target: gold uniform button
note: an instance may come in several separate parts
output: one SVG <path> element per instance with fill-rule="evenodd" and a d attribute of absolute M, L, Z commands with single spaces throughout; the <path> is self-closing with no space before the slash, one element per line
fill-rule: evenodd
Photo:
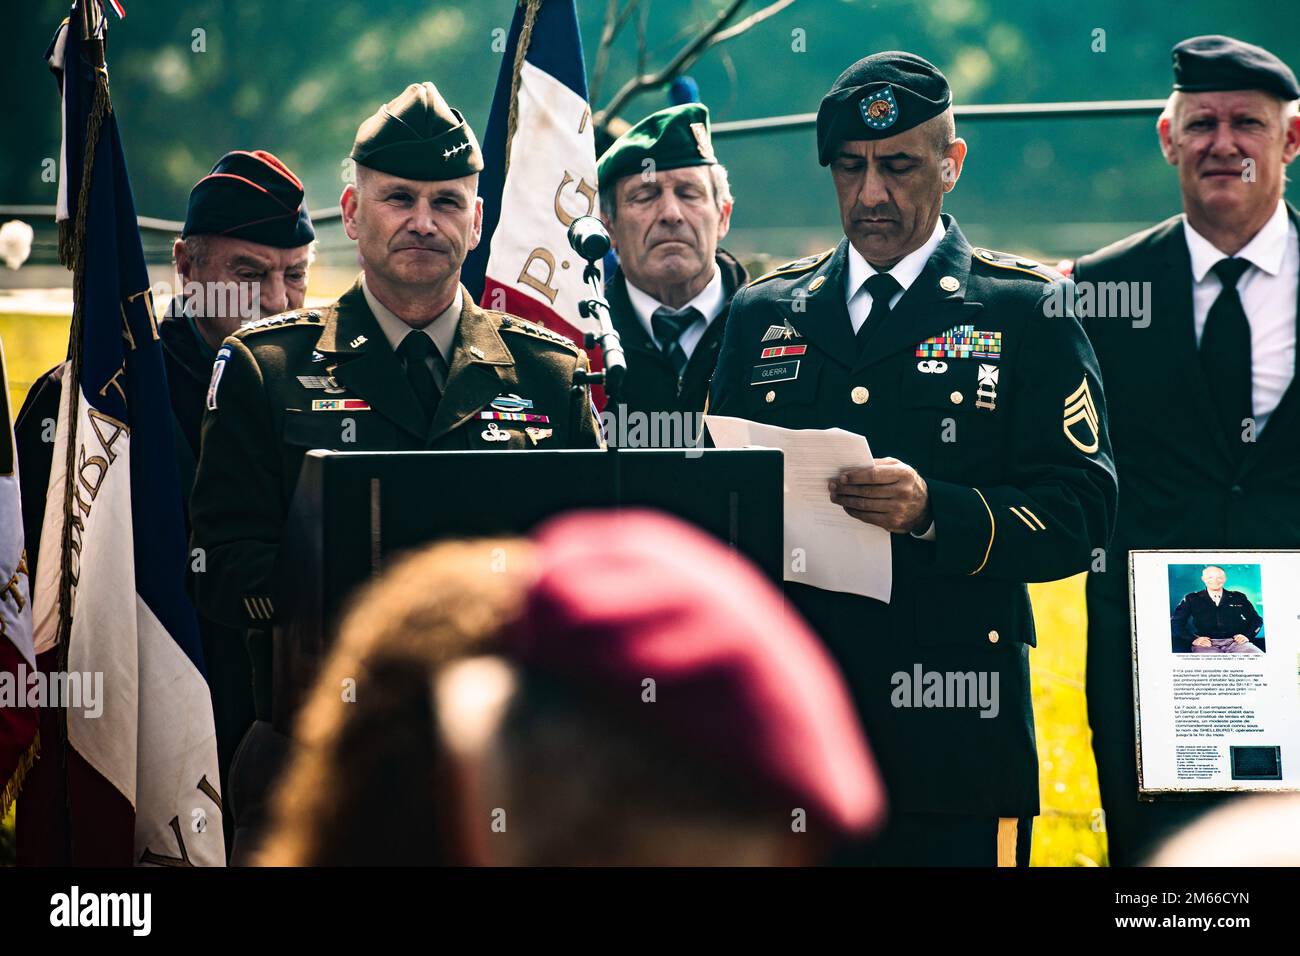
<path fill-rule="evenodd" d="M 999 634 L 997 630 L 991 630 L 988 635 L 989 642 L 996 644 L 1000 638 Z"/>
<path fill-rule="evenodd" d="M 955 292 L 960 286 L 959 280 L 952 276 L 943 276 L 939 281 L 940 288 L 946 292 Z"/>
<path fill-rule="evenodd" d="M 950 401 L 955 405 L 961 404 L 964 397 L 960 391 L 953 391 L 950 395 Z"/>
<path fill-rule="evenodd" d="M 776 394 L 774 390 L 769 390 L 765 395 L 765 400 L 767 403 L 771 403 L 775 401 Z"/>
<path fill-rule="evenodd" d="M 866 387 L 860 386 L 855 386 L 851 392 L 851 399 L 856 404 L 862 405 L 867 403 L 869 399 L 869 391 Z"/>

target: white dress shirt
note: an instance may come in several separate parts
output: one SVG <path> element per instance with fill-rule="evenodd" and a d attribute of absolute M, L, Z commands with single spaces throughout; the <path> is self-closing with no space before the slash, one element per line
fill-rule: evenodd
<path fill-rule="evenodd" d="M 846 303 L 855 336 L 867 318 L 873 303 L 872 295 L 864 287 L 865 281 L 879 272 L 850 243 L 848 253 L 848 272 L 845 288 Z M 889 305 L 891 309 L 919 276 L 946 232 L 942 219 L 938 219 L 931 235 L 924 245 L 905 256 L 887 272 L 899 283 L 901 289 L 891 299 Z"/>
<path fill-rule="evenodd" d="M 1272 217 L 1235 256 L 1251 263 L 1236 285 L 1251 331 L 1253 416 L 1259 433 L 1294 378 L 1295 366 L 1297 292 L 1300 281 L 1300 243 L 1295 226 L 1290 222 L 1285 203 L 1280 201 Z M 1184 215 L 1185 234 L 1191 260 L 1195 333 L 1199 345 L 1209 313 L 1223 286 L 1211 267 L 1227 256 L 1193 228 Z"/>
<path fill-rule="evenodd" d="M 411 331 L 420 331 L 428 335 L 449 369 L 454 341 L 463 305 L 463 294 L 459 286 L 451 305 L 422 329 L 416 330 L 379 301 L 368 288 L 363 272 L 362 289 L 367 303 L 395 354 L 402 342 Z M 431 355 L 426 361 L 440 390 L 445 387 L 445 373 Z"/>
<path fill-rule="evenodd" d="M 865 281 L 880 271 L 870 264 L 850 243 L 848 253 L 848 272 L 845 291 L 847 308 L 855 335 L 866 320 L 873 304 L 873 298 L 864 285 Z M 891 310 L 919 276 L 947 231 L 941 218 L 936 221 L 934 229 L 924 245 L 905 256 L 888 271 L 902 288 L 890 298 L 889 306 Z M 924 532 L 912 532 L 912 536 L 927 541 L 934 541 L 937 536 L 933 519 Z"/>
<path fill-rule="evenodd" d="M 698 310 L 702 317 L 682 332 L 677 340 L 688 360 L 714 318 L 720 314 L 726 303 L 726 296 L 721 271 L 715 264 L 712 278 L 702 291 L 679 309 L 671 311 L 680 311 L 692 306 Z M 624 275 L 629 300 L 638 318 L 651 340 L 662 348 L 664 343 L 657 342 L 652 325 L 652 316 L 658 308 L 671 308 L 632 284 Z"/>

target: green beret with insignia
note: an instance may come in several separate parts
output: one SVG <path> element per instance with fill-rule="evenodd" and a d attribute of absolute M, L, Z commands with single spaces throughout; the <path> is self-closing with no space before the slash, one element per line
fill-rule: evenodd
<path fill-rule="evenodd" d="M 406 179 L 432 181 L 456 179 L 481 171 L 484 166 L 477 138 L 461 113 L 450 106 L 431 82 L 409 85 L 404 92 L 383 106 L 360 125 L 350 157 L 360 165 Z"/>
<path fill-rule="evenodd" d="M 709 110 L 700 103 L 687 103 L 663 109 L 649 115 L 622 134 L 600 157 L 597 164 L 598 179 L 602 187 L 608 187 L 622 177 L 644 171 L 644 160 L 651 160 L 655 170 L 668 170 L 693 166 L 718 164 L 711 143 Z"/>
<path fill-rule="evenodd" d="M 822 100 L 817 115 L 817 138 L 819 161 L 822 166 L 830 166 L 840 142 L 885 139 L 913 128 L 945 111 L 951 104 L 951 90 L 943 72 L 922 57 L 906 52 L 890 51 L 871 55 L 856 62 L 840 75 Z"/>

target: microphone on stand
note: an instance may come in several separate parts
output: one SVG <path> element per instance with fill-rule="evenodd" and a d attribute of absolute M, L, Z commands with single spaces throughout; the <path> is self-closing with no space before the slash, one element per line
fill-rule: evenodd
<path fill-rule="evenodd" d="M 589 262 L 602 260 L 611 247 L 611 240 L 601 220 L 593 216 L 582 216 L 573 220 L 568 231 L 568 241 L 573 251 Z"/>
<path fill-rule="evenodd" d="M 587 345 L 600 344 L 603 360 L 603 383 L 610 400 L 617 398 L 626 369 L 626 363 L 619 335 L 611 323 L 608 304 L 599 294 L 599 270 L 597 264 L 611 249 L 611 240 L 601 220 L 594 216 L 582 216 L 573 220 L 566 235 L 573 251 L 587 262 L 583 277 L 593 288 L 594 298 L 579 301 L 579 314 L 585 318 L 595 318 L 599 324 L 599 332 L 587 334 Z"/>

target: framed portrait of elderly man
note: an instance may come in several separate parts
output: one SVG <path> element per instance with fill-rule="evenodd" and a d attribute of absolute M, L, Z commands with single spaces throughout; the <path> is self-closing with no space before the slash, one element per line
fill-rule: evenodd
<path fill-rule="evenodd" d="M 1300 576 L 1300 551 L 1132 551 L 1129 562 L 1139 791 L 1143 797 L 1186 792 L 1263 790 L 1300 790 L 1300 590 L 1293 585 Z"/>

